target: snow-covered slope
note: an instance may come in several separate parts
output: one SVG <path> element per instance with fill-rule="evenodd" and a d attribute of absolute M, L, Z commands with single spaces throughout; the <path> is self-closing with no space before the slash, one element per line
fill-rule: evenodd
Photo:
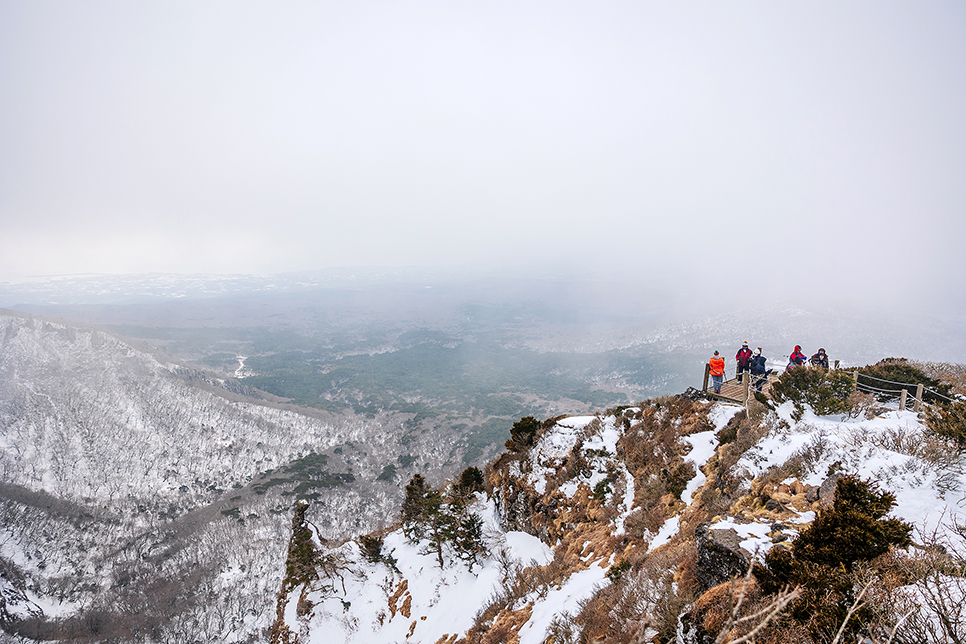
<path fill-rule="evenodd" d="M 401 527 L 383 535 L 383 551 L 396 562 L 372 561 L 355 540 L 331 547 L 315 536 L 317 555 L 329 563 L 319 578 L 283 588 L 273 642 L 302 643 L 393 643 L 518 642 L 528 644 L 586 641 L 662 641 L 688 635 L 677 631 L 679 615 L 691 609 L 690 599 L 676 596 L 683 570 L 698 568 L 697 574 L 714 579 L 715 570 L 702 570 L 701 554 L 694 556 L 696 534 L 732 536 L 739 556 L 761 560 L 777 544 L 788 545 L 829 500 L 838 476 L 848 473 L 877 483 L 897 496 L 892 514 L 918 528 L 914 539 L 948 543 L 950 556 L 965 557 L 957 531 L 966 502 L 966 468 L 961 454 L 937 454 L 929 431 L 917 413 L 884 408 L 873 418 L 796 414 L 790 403 L 770 411 L 758 405 L 750 421 L 737 405 L 697 402 L 679 396 L 598 416 L 558 418 L 529 449 L 505 454 L 486 469 L 488 493 L 478 492 L 470 508 L 483 519 L 487 556 L 473 569 L 451 554 L 441 567 L 424 542 L 409 540 Z M 594 605 L 611 606 L 603 623 L 594 623 Z M 719 444 L 727 426 L 738 439 Z"/>
<path fill-rule="evenodd" d="M 329 538 L 374 528 L 391 516 L 401 493 L 393 483 L 375 481 L 385 465 L 401 454 L 397 419 L 325 414 L 293 408 L 267 395 L 178 362 L 143 345 L 99 329 L 12 313 L 0 314 L 0 568 L 4 569 L 0 625 L 32 638 L 41 634 L 87 636 L 94 623 L 105 638 L 123 639 L 136 630 L 154 629 L 160 640 L 183 641 L 188 636 L 232 642 L 263 641 L 275 615 L 271 604 L 281 578 L 289 518 L 299 483 L 314 500 L 312 517 Z M 410 444 L 423 462 L 439 468 L 452 446 L 439 440 L 433 445 Z"/>

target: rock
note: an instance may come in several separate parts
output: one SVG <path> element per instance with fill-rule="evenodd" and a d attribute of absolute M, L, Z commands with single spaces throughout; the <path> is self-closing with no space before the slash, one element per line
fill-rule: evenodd
<path fill-rule="evenodd" d="M 705 631 L 699 621 L 695 619 L 690 612 L 679 615 L 676 644 L 713 644 L 713 641 Z"/>
<path fill-rule="evenodd" d="M 698 557 L 697 566 L 697 576 L 702 588 L 706 590 L 725 582 L 736 576 L 741 576 L 746 573 L 749 563 L 749 555 L 740 548 L 740 539 L 734 529 L 722 530 L 710 530 L 706 524 L 702 524 L 694 531 Z"/>
<path fill-rule="evenodd" d="M 806 501 L 809 503 L 813 503 L 819 500 L 819 493 L 820 489 L 819 486 L 809 486 L 806 492 Z"/>
<path fill-rule="evenodd" d="M 688 387 L 688 388 L 681 396 L 686 398 L 692 401 L 705 401 L 710 399 L 705 392 L 696 389 L 692 387 Z"/>
<path fill-rule="evenodd" d="M 825 480 L 822 484 L 819 490 L 819 499 L 821 507 L 825 508 L 830 507 L 834 504 L 834 499 L 835 491 L 839 479 L 843 478 L 844 475 L 836 473 Z"/>
<path fill-rule="evenodd" d="M 778 500 L 774 498 L 770 498 L 765 504 L 765 509 L 770 512 L 780 512 L 785 510 L 783 504 Z"/>

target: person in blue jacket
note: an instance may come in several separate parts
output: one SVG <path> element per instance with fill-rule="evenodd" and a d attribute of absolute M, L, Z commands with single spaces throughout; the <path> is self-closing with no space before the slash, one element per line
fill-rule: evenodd
<path fill-rule="evenodd" d="M 761 392 L 764 384 L 767 382 L 767 376 L 773 371 L 766 368 L 766 359 L 762 354 L 762 348 L 758 347 L 753 353 L 750 364 L 751 373 L 754 377 L 754 384 L 756 391 Z"/>
<path fill-rule="evenodd" d="M 817 366 L 821 366 L 827 369 L 829 368 L 829 360 L 824 348 L 820 348 L 817 353 L 812 356 L 809 360 L 810 364 Z"/>

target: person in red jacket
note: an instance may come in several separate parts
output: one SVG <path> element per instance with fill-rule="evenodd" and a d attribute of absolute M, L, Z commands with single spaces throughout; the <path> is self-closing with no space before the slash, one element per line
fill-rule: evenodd
<path fill-rule="evenodd" d="M 790 356 L 789 363 L 786 369 L 786 371 L 795 367 L 800 366 L 805 364 L 808 358 L 802 351 L 800 346 L 796 345 L 794 350 Z"/>
<path fill-rule="evenodd" d="M 714 351 L 714 356 L 709 360 L 710 374 L 711 375 L 715 393 L 720 393 L 725 369 L 725 362 L 724 358 L 720 356 L 718 351 Z"/>
<path fill-rule="evenodd" d="M 752 353 L 746 340 L 736 355 L 737 367 L 737 382 L 740 383 L 742 382 L 743 373 L 750 372 Z"/>

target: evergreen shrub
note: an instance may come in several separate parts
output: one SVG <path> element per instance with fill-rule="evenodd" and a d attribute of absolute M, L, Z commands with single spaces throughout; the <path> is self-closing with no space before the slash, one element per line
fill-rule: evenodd
<path fill-rule="evenodd" d="M 917 385 L 921 383 L 927 389 L 923 395 L 924 402 L 943 403 L 945 399 L 951 397 L 951 385 L 929 377 L 920 369 L 912 365 L 905 358 L 887 358 L 873 365 L 868 365 L 859 369 L 859 374 L 876 379 L 863 381 L 860 376 L 861 382 L 882 391 L 875 395 L 882 401 L 899 397 L 902 389 L 907 389 L 911 394 L 915 394 Z M 929 389 L 937 393 L 932 393 Z"/>
<path fill-rule="evenodd" d="M 359 539 L 359 544 L 365 559 L 371 563 L 377 563 L 382 561 L 382 555 L 383 539 L 377 535 L 362 535 Z"/>
<path fill-rule="evenodd" d="M 459 492 L 466 494 L 483 491 L 484 487 L 484 479 L 482 471 L 478 468 L 470 466 L 466 468 L 461 474 L 458 482 L 456 486 Z"/>
<path fill-rule="evenodd" d="M 852 476 L 847 476 L 838 480 L 833 508 L 821 511 L 815 521 L 797 537 L 789 549 L 776 546 L 769 551 L 764 566 L 755 564 L 755 575 L 763 591 L 768 594 L 774 594 L 789 586 L 799 586 L 802 592 L 793 605 L 790 617 L 807 626 L 818 641 L 829 639 L 843 623 L 854 602 L 856 581 L 852 572 L 857 563 L 872 560 L 888 552 L 892 547 L 909 547 L 912 526 L 896 519 L 884 518 L 895 504 L 895 495 L 877 490 L 875 485 Z M 846 626 L 846 633 L 856 636 L 861 623 L 868 621 L 868 615 L 863 613 L 867 608 L 855 613 Z"/>
<path fill-rule="evenodd" d="M 532 416 L 527 416 L 514 423 L 510 431 L 511 438 L 506 444 L 506 448 L 518 451 L 522 448 L 532 446 L 535 442 L 538 433 L 541 428 L 541 423 Z"/>
<path fill-rule="evenodd" d="M 845 371 L 811 367 L 797 367 L 782 374 L 771 390 L 772 397 L 779 403 L 792 400 L 800 414 L 806 404 L 810 406 L 817 415 L 825 415 L 849 412 L 849 397 L 856 387 L 851 373 Z"/>

